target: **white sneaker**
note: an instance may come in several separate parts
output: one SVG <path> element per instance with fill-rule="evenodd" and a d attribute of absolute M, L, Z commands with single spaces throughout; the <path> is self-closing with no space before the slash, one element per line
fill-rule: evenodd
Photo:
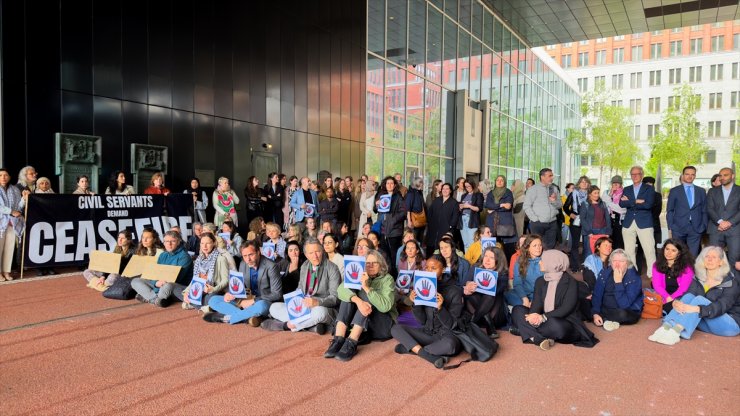
<path fill-rule="evenodd" d="M 680 342 L 680 334 L 673 329 L 667 329 L 660 327 L 664 330 L 657 334 L 656 342 L 666 345 L 674 345 Z"/>
<path fill-rule="evenodd" d="M 614 321 L 610 321 L 606 320 L 608 321 L 604 321 L 603 326 L 604 329 L 609 332 L 613 331 L 619 328 L 620 324 Z"/>

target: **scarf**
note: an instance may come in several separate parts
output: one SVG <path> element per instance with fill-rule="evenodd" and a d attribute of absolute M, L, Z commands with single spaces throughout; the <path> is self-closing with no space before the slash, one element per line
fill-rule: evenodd
<path fill-rule="evenodd" d="M 600 256 L 596 254 L 592 254 L 587 257 L 584 262 L 583 265 L 594 273 L 595 276 L 598 276 L 603 269 L 603 263 L 601 260 Z"/>
<path fill-rule="evenodd" d="M 621 188 L 615 191 L 610 195 L 613 203 L 617 205 L 618 205 L 621 198 L 623 194 L 624 188 Z"/>
<path fill-rule="evenodd" d="M 557 286 L 564 272 L 569 267 L 569 259 L 567 255 L 557 250 L 546 250 L 541 257 L 541 264 L 545 267 L 544 275 L 544 279 L 547 283 L 547 290 L 544 302 L 544 312 L 547 313 L 555 309 L 555 298 Z"/>
<path fill-rule="evenodd" d="M 196 187 L 198 188 L 192 188 L 192 186 L 189 190 L 189 194 L 190 192 L 191 196 L 194 191 L 196 194 L 196 201 L 198 202 L 202 202 L 202 191 L 200 186 Z"/>
<path fill-rule="evenodd" d="M 217 259 L 219 255 L 219 251 L 214 249 L 207 257 L 204 257 L 202 253 L 196 258 L 194 265 L 194 277 L 199 277 L 200 274 L 207 274 L 207 282 L 213 282 L 213 276 L 215 272 L 215 267 Z"/>
<path fill-rule="evenodd" d="M 500 199 L 505 195 L 507 189 L 505 183 L 506 185 L 506 178 L 502 176 L 501 177 L 504 178 L 504 187 L 500 188 L 494 185 L 494 188 L 492 192 L 493 193 L 494 201 L 495 203 L 499 203 Z"/>
<path fill-rule="evenodd" d="M 16 210 L 21 212 L 20 205 L 22 198 L 21 193 L 16 186 L 8 184 L 7 188 L 0 187 L 0 205 L 8 208 L 12 211 Z M 14 217 L 9 213 L 7 214 L 0 214 L 0 238 L 4 237 L 6 231 L 9 224 L 12 224 L 17 237 L 22 237 L 24 225 L 23 217 Z"/>
<path fill-rule="evenodd" d="M 572 192 L 573 198 L 572 209 L 574 213 L 578 214 L 581 203 L 582 203 L 587 200 L 587 196 L 586 191 L 583 191 L 579 189 L 578 189 Z"/>
<path fill-rule="evenodd" d="M 218 192 L 217 199 L 219 207 L 225 212 L 229 214 L 233 214 L 236 212 L 231 191 L 224 193 Z"/>

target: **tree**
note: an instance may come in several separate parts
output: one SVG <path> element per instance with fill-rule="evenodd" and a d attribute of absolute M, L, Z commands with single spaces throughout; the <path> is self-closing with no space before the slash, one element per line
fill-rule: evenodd
<path fill-rule="evenodd" d="M 606 169 L 610 170 L 610 175 L 614 171 L 620 172 L 625 171 L 641 159 L 641 153 L 637 144 L 630 136 L 630 129 L 632 122 L 628 109 L 620 106 L 606 104 L 616 98 L 613 91 L 607 91 L 602 83 L 596 85 L 594 90 L 590 91 L 584 95 L 581 106 L 581 113 L 583 118 L 582 131 L 570 129 L 566 137 L 566 143 L 573 152 L 591 156 L 599 168 L 600 183 Z"/>
<path fill-rule="evenodd" d="M 657 171 L 657 166 L 662 165 L 667 174 L 679 174 L 686 165 L 702 164 L 702 157 L 709 148 L 703 139 L 696 115 L 701 103 L 701 96 L 697 94 L 691 86 L 684 84 L 673 89 L 673 97 L 667 109 L 664 111 L 662 121 L 657 133 L 649 141 L 651 152 L 651 157 L 647 165 L 647 170 L 651 172 Z"/>

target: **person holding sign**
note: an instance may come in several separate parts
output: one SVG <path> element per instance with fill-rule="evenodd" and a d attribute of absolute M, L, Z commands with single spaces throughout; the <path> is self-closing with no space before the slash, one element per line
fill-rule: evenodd
<path fill-rule="evenodd" d="M 449 236 L 443 236 L 439 243 L 439 252 L 445 262 L 445 266 L 444 273 L 449 276 L 458 286 L 462 287 L 464 286 L 470 270 L 470 263 L 458 254 L 454 248 L 454 240 Z"/>
<path fill-rule="evenodd" d="M 448 275 L 443 273 L 444 269 L 444 260 L 441 256 L 435 255 L 427 259 L 426 271 L 436 274 L 438 284 L 436 300 L 438 305 L 434 307 L 417 305 L 413 307 L 413 314 L 422 327 L 417 329 L 406 325 L 395 325 L 391 330 L 392 337 L 400 343 L 395 348 L 395 352 L 399 354 L 413 353 L 431 363 L 437 368 L 443 368 L 449 356 L 454 356 L 460 352 L 461 346 L 459 339 L 453 334 L 452 329 L 461 316 L 463 308 L 463 292 Z M 417 295 L 414 289 L 410 293 L 410 298 L 413 302 Z"/>
<path fill-rule="evenodd" d="M 270 315 L 275 319 L 269 319 L 263 322 L 261 328 L 273 331 L 299 331 L 305 329 L 323 336 L 326 331 L 326 325 L 332 323 L 337 313 L 335 309 L 338 303 L 337 290 L 342 278 L 338 268 L 324 256 L 322 245 L 317 239 L 311 238 L 306 241 L 304 248 L 305 254 L 308 260 L 301 268 L 298 289 L 306 295 L 302 305 L 311 309 L 310 318 L 297 324 L 289 322 L 289 316 L 285 302 L 273 303 L 270 307 Z"/>
<path fill-rule="evenodd" d="M 211 232 L 202 232 L 200 239 L 200 248 L 199 253 L 194 262 L 193 267 L 193 278 L 198 277 L 202 279 L 206 282 L 203 290 L 204 296 L 201 302 L 203 306 L 208 305 L 209 299 L 224 292 L 228 284 L 229 276 L 229 264 L 225 256 L 220 253 L 216 247 L 216 238 Z M 186 295 L 190 288 L 189 285 L 183 292 L 182 309 L 194 309 Z"/>
<path fill-rule="evenodd" d="M 259 327 L 263 317 L 267 316 L 271 304 L 282 299 L 283 292 L 281 279 L 278 265 L 271 260 L 261 255 L 259 242 L 255 240 L 248 240 L 241 245 L 242 262 L 239 267 L 239 272 L 243 278 L 243 284 L 247 289 L 245 298 L 240 298 L 238 294 L 233 294 L 233 288 L 227 293 L 222 296 L 214 296 L 209 300 L 208 304 L 215 312 L 204 315 L 203 319 L 210 322 L 235 324 L 246 321 L 253 327 Z"/>
<path fill-rule="evenodd" d="M 1 270 L 0 281 L 14 280 L 10 273 L 16 244 L 16 240 L 21 238 L 24 228 L 24 220 L 22 212 L 24 208 L 25 202 L 18 187 L 14 186 L 10 184 L 10 175 L 8 170 L 4 168 L 0 168 L 0 260 Z"/>
<path fill-rule="evenodd" d="M 470 268 L 463 290 L 465 297 L 467 311 L 472 314 L 471 322 L 480 325 L 485 328 L 491 338 L 498 338 L 494 322 L 495 317 L 503 317 L 505 312 L 504 292 L 508 285 L 508 268 L 504 252 L 497 247 L 488 246 L 484 250 L 479 262 Z M 501 320 L 505 322 L 505 317 Z"/>
<path fill-rule="evenodd" d="M 478 229 L 474 235 L 474 242 L 470 246 L 465 253 L 464 258 L 471 264 L 477 263 L 480 259 L 483 249 L 483 238 L 488 239 L 492 238 L 491 228 L 484 225 Z"/>
<path fill-rule="evenodd" d="M 544 277 L 536 281 L 531 307 L 520 305 L 515 306 L 512 311 L 512 321 L 519 330 L 523 342 L 536 345 L 543 350 L 549 350 L 556 342 L 590 348 L 600 341 L 583 324 L 578 307 L 578 290 L 576 280 L 566 272 L 569 265 L 569 260 L 567 255 L 557 250 L 548 250 L 543 253 L 539 264 Z"/>
<path fill-rule="evenodd" d="M 311 182 L 308 177 L 303 177 L 300 182 L 301 188 L 294 192 L 290 200 L 290 206 L 294 213 L 294 222 L 296 223 L 304 221 L 304 218 L 313 216 L 313 212 L 308 216 L 306 210 L 308 205 L 312 205 L 314 210 L 318 204 L 318 199 L 316 191 L 309 189 Z"/>
<path fill-rule="evenodd" d="M 273 222 L 268 222 L 265 226 L 266 237 L 270 239 L 265 242 L 272 242 L 274 245 L 276 254 L 280 259 L 285 258 L 286 241 L 281 237 L 281 227 L 277 224 Z"/>
<path fill-rule="evenodd" d="M 391 338 L 391 328 L 397 316 L 394 299 L 394 279 L 388 272 L 388 267 L 382 255 L 373 249 L 368 253 L 365 263 L 366 269 L 360 277 L 361 289 L 348 289 L 344 283 L 340 284 L 337 290 L 340 306 L 335 325 L 336 329 L 332 342 L 324 354 L 324 358 L 335 358 L 341 361 L 350 361 L 356 353 L 357 346 L 361 341 L 380 340 L 386 340 Z"/>
<path fill-rule="evenodd" d="M 303 255 L 301 245 L 295 241 L 289 241 L 286 246 L 287 257 L 283 258 L 278 264 L 279 269 L 282 281 L 283 293 L 289 293 L 295 291 L 298 287 L 300 268 L 306 259 Z"/>
<path fill-rule="evenodd" d="M 399 191 L 399 186 L 395 178 L 391 176 L 388 176 L 381 181 L 382 187 L 376 195 L 374 211 L 380 213 L 378 220 L 381 224 L 380 234 L 382 235 L 380 242 L 380 248 L 389 259 L 394 258 L 396 253 L 401 245 L 404 225 L 407 215 L 406 206 Z M 395 263 L 391 264 L 391 274 L 396 274 Z"/>
<path fill-rule="evenodd" d="M 120 277 L 134 252 L 133 243 L 133 237 L 131 231 L 127 229 L 118 233 L 117 240 L 117 244 L 113 252 L 121 255 L 120 269 L 118 273 L 109 273 L 106 278 L 103 272 L 87 269 L 83 271 L 83 276 L 88 282 L 88 286 L 97 290 L 103 291 L 109 287 Z"/>
<path fill-rule="evenodd" d="M 220 234 L 226 245 L 226 251 L 236 259 L 240 256 L 239 250 L 243 241 L 241 236 L 239 235 L 235 225 L 233 221 L 226 220 L 222 225 Z"/>
<path fill-rule="evenodd" d="M 160 307 L 164 307 L 168 306 L 170 297 L 176 290 L 179 294 L 189 285 L 193 272 L 193 264 L 183 245 L 181 244 L 182 240 L 180 233 L 173 231 L 167 231 L 164 235 L 164 242 L 165 252 L 160 255 L 156 263 L 160 265 L 180 266 L 175 282 L 168 282 L 164 280 L 152 280 L 140 278 L 133 279 L 131 286 L 137 293 L 136 299 L 143 303 L 150 303 Z"/>

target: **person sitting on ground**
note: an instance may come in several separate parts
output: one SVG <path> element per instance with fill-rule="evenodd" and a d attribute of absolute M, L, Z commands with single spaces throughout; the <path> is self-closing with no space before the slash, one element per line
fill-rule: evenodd
<path fill-rule="evenodd" d="M 594 252 L 585 258 L 583 265 L 582 281 L 578 281 L 579 295 L 579 308 L 582 314 L 582 318 L 587 321 L 592 321 L 592 306 L 591 301 L 596 282 L 596 278 L 602 270 L 608 267 L 608 260 L 613 248 L 613 240 L 609 237 L 605 236 L 598 238 L 594 244 Z"/>
<path fill-rule="evenodd" d="M 490 227 L 484 225 L 475 231 L 474 235 L 473 242 L 465 253 L 464 258 L 471 264 L 477 263 L 479 261 L 482 254 L 482 238 L 488 238 L 492 237 L 492 233 Z"/>
<path fill-rule="evenodd" d="M 504 297 L 504 293 L 508 285 L 508 278 L 505 252 L 499 248 L 490 246 L 483 249 L 483 254 L 478 262 L 471 266 L 463 289 L 467 311 L 472 314 L 471 322 L 480 326 L 484 327 L 491 338 L 498 338 L 499 336 L 495 329 L 494 318 L 497 316 L 502 316 L 505 312 Z M 476 292 L 477 285 L 474 280 L 475 268 L 480 268 L 497 272 L 496 295 L 492 296 Z"/>
<path fill-rule="evenodd" d="M 505 297 L 508 305 L 512 306 L 523 305 L 526 307 L 530 307 L 536 281 L 543 276 L 539 263 L 541 255 L 543 251 L 543 245 L 541 237 L 536 234 L 529 234 L 525 240 L 521 249 L 522 255 L 520 255 L 515 266 L 512 290 L 505 293 Z"/>
<path fill-rule="evenodd" d="M 157 281 L 139 278 L 134 278 L 132 282 L 132 287 L 137 293 L 136 298 L 139 302 L 152 304 L 163 308 L 169 305 L 169 298 L 175 292 L 180 293 L 189 285 L 192 278 L 193 270 L 193 264 L 191 259 L 185 250 L 181 243 L 182 239 L 179 233 L 175 231 L 167 231 L 164 235 L 164 244 L 165 252 L 160 255 L 157 260 L 157 264 L 164 265 L 181 266 L 174 283 L 161 280 Z"/>
<path fill-rule="evenodd" d="M 250 221 L 248 226 L 249 230 L 249 233 L 252 233 L 253 237 L 251 238 L 248 237 L 247 240 L 252 240 L 252 239 L 256 240 L 260 242 L 265 241 L 266 237 L 266 225 L 262 217 L 255 217 Z"/>
<path fill-rule="evenodd" d="M 402 243 L 395 254 L 395 261 L 396 267 L 399 262 L 406 242 L 414 239 L 414 231 L 412 228 L 406 227 L 404 230 L 402 238 Z"/>
<path fill-rule="evenodd" d="M 118 273 L 110 273 L 106 276 L 101 272 L 89 269 L 83 270 L 83 276 L 88 282 L 87 286 L 102 292 L 112 285 L 120 277 L 134 252 L 133 243 L 133 237 L 131 231 L 127 229 L 118 233 L 116 246 L 113 252 L 121 255 L 121 261 Z"/>
<path fill-rule="evenodd" d="M 324 250 L 328 259 L 337 266 L 342 276 L 344 275 L 344 256 L 337 252 L 337 249 L 339 244 L 336 236 L 332 233 L 328 233 L 323 236 L 322 242 Z"/>
<path fill-rule="evenodd" d="M 352 234 L 349 229 L 348 224 L 343 222 L 339 221 L 336 228 L 339 232 L 338 238 L 340 243 L 339 248 L 339 252 L 344 255 L 351 255 L 354 245 L 354 238 Z"/>
<path fill-rule="evenodd" d="M 463 291 L 448 274 L 444 273 L 445 261 L 440 255 L 434 255 L 427 260 L 426 271 L 435 273 L 438 281 L 437 306 L 435 307 L 417 305 L 413 306 L 413 313 L 421 328 L 415 328 L 405 325 L 395 325 L 391 330 L 392 337 L 399 342 L 394 349 L 397 354 L 413 353 L 431 363 L 437 368 L 443 368 L 450 356 L 457 355 L 461 350 L 461 343 L 452 331 L 461 317 L 463 309 Z M 412 303 L 416 296 L 415 290 L 411 290 L 409 296 Z"/>
<path fill-rule="evenodd" d="M 454 249 L 455 244 L 453 238 L 444 235 L 438 244 L 440 254 L 445 261 L 445 274 L 448 274 L 451 278 L 458 286 L 463 287 L 467 279 L 470 267 L 470 263 L 457 253 Z"/>
<path fill-rule="evenodd" d="M 663 302 L 663 311 L 667 314 L 672 310 L 673 301 L 684 295 L 688 290 L 694 278 L 693 257 L 689 248 L 683 241 L 675 239 L 669 239 L 664 242 L 657 260 L 653 266 L 653 272 L 651 281 L 653 288 L 657 294 L 661 295 Z"/>
<path fill-rule="evenodd" d="M 327 326 L 333 322 L 336 316 L 336 308 L 338 304 L 337 289 L 341 281 L 341 275 L 337 266 L 324 256 L 322 245 L 316 238 L 309 238 L 304 245 L 304 250 L 307 260 L 301 268 L 298 287 L 305 295 L 303 306 L 310 308 L 310 318 L 297 324 L 290 322 L 286 304 L 282 302 L 273 303 L 269 310 L 273 319 L 266 320 L 260 325 L 264 329 L 275 331 L 299 331 L 305 329 L 323 336 L 326 331 Z"/>
<path fill-rule="evenodd" d="M 536 281 L 531 306 L 517 305 L 512 309 L 512 320 L 518 329 L 524 343 L 531 343 L 543 350 L 549 350 L 556 342 L 584 347 L 593 347 L 598 342 L 593 333 L 586 328 L 580 318 L 580 314 L 577 308 L 578 300 L 578 291 L 576 280 L 567 273 L 569 265 L 569 259 L 567 255 L 557 250 L 547 250 L 542 255 L 539 265 L 545 277 Z"/>
<path fill-rule="evenodd" d="M 397 270 L 424 270 L 426 262 L 421 251 L 419 242 L 413 239 L 405 242 L 406 243 L 402 246 L 403 250 L 401 254 L 400 259 L 397 265 Z"/>
<path fill-rule="evenodd" d="M 514 252 L 509 260 L 509 278 L 510 282 L 508 286 L 513 287 L 513 281 L 515 269 L 517 268 L 517 261 L 520 256 L 522 251 L 522 247 L 527 237 L 525 234 L 519 237 L 517 244 L 517 250 Z"/>
<path fill-rule="evenodd" d="M 306 240 L 309 238 L 318 238 L 318 231 L 316 220 L 314 217 L 308 217 L 305 221 L 305 229 L 303 232 L 303 239 Z"/>
<path fill-rule="evenodd" d="M 361 238 L 357 240 L 353 254 L 354 255 L 366 257 L 369 251 L 370 250 L 374 250 L 377 248 L 370 239 L 366 238 Z"/>
<path fill-rule="evenodd" d="M 298 224 L 293 224 L 288 227 L 285 240 L 288 242 L 292 241 L 297 243 L 302 246 L 303 242 L 303 234 L 301 228 Z"/>
<path fill-rule="evenodd" d="M 301 245 L 295 241 L 290 241 L 286 243 L 287 257 L 282 259 L 278 264 L 279 270 L 281 276 L 283 293 L 291 293 L 297 289 L 300 277 L 299 276 L 301 266 L 306 260 L 303 255 Z"/>
<path fill-rule="evenodd" d="M 240 248 L 243 241 L 242 237 L 238 233 L 236 226 L 232 221 L 226 220 L 228 221 L 224 221 L 221 227 L 221 235 L 226 245 L 226 251 L 236 259 L 240 258 Z"/>
<path fill-rule="evenodd" d="M 358 344 L 368 343 L 372 340 L 379 340 L 384 341 L 391 338 L 391 329 L 397 316 L 394 299 L 395 280 L 388 272 L 388 266 L 383 257 L 377 251 L 371 250 L 366 257 L 366 270 L 361 277 L 362 289 L 347 289 L 342 282 L 339 286 L 337 291 L 340 302 L 339 310 L 335 324 L 336 329 L 331 344 L 324 354 L 324 358 L 335 358 L 341 361 L 350 361 L 356 353 Z"/>
<path fill-rule="evenodd" d="M 259 241 L 249 240 L 243 243 L 240 249 L 242 257 L 242 261 L 239 267 L 239 272 L 243 274 L 245 286 L 249 290 L 247 299 L 236 298 L 230 293 L 226 293 L 222 296 L 213 296 L 208 303 L 209 307 L 215 311 L 204 315 L 203 319 L 210 322 L 235 324 L 246 321 L 251 327 L 258 327 L 268 312 L 272 303 L 281 300 L 283 292 L 281 278 L 278 266 L 275 262 L 261 255 Z"/>
<path fill-rule="evenodd" d="M 266 237 L 269 239 L 264 242 L 272 242 L 275 246 L 276 261 L 285 257 L 286 242 L 283 239 L 281 235 L 280 227 L 277 223 L 270 222 L 265 225 L 265 229 Z"/>
<path fill-rule="evenodd" d="M 608 331 L 613 331 L 621 325 L 631 325 L 639 322 L 643 305 L 643 297 L 641 277 L 637 272 L 625 250 L 617 249 L 612 252 L 609 258 L 609 267 L 602 270 L 597 277 L 592 296 L 592 311 L 593 321 L 596 326 L 601 326 Z"/>
<path fill-rule="evenodd" d="M 186 251 L 194 253 L 190 256 L 193 258 L 197 256 L 200 249 L 200 238 L 203 232 L 203 224 L 199 222 L 193 222 L 193 235 L 189 236 L 186 244 Z"/>
<path fill-rule="evenodd" d="M 733 274 L 723 249 L 716 246 L 710 246 L 703 249 L 697 257 L 694 270 L 696 274 L 687 293 L 682 298 L 673 301 L 673 310 L 664 317 L 663 324 L 648 339 L 652 341 L 667 345 L 674 345 L 682 339 L 690 339 L 696 329 L 715 335 L 729 337 L 740 335 L 740 281 Z"/>
<path fill-rule="evenodd" d="M 218 234 L 218 230 L 217 226 L 213 223 L 204 223 L 203 226 L 203 232 L 210 232 L 215 235 L 216 241 L 216 247 L 220 254 L 226 258 L 229 264 L 229 270 L 236 270 L 237 267 L 234 256 L 231 255 L 226 248 L 226 243 Z M 198 245 L 198 251 L 201 249 Z"/>
<path fill-rule="evenodd" d="M 209 300 L 213 297 L 224 293 L 228 285 L 230 268 L 226 256 L 220 254 L 216 247 L 216 237 L 210 232 L 201 233 L 200 244 L 200 249 L 193 265 L 193 278 L 199 277 L 206 280 L 206 285 L 203 291 L 202 305 L 200 309 L 205 312 L 208 311 Z M 182 297 L 182 309 L 196 309 L 191 303 L 187 294 L 189 289 L 189 285 L 179 296 L 175 293 L 178 298 Z"/>

